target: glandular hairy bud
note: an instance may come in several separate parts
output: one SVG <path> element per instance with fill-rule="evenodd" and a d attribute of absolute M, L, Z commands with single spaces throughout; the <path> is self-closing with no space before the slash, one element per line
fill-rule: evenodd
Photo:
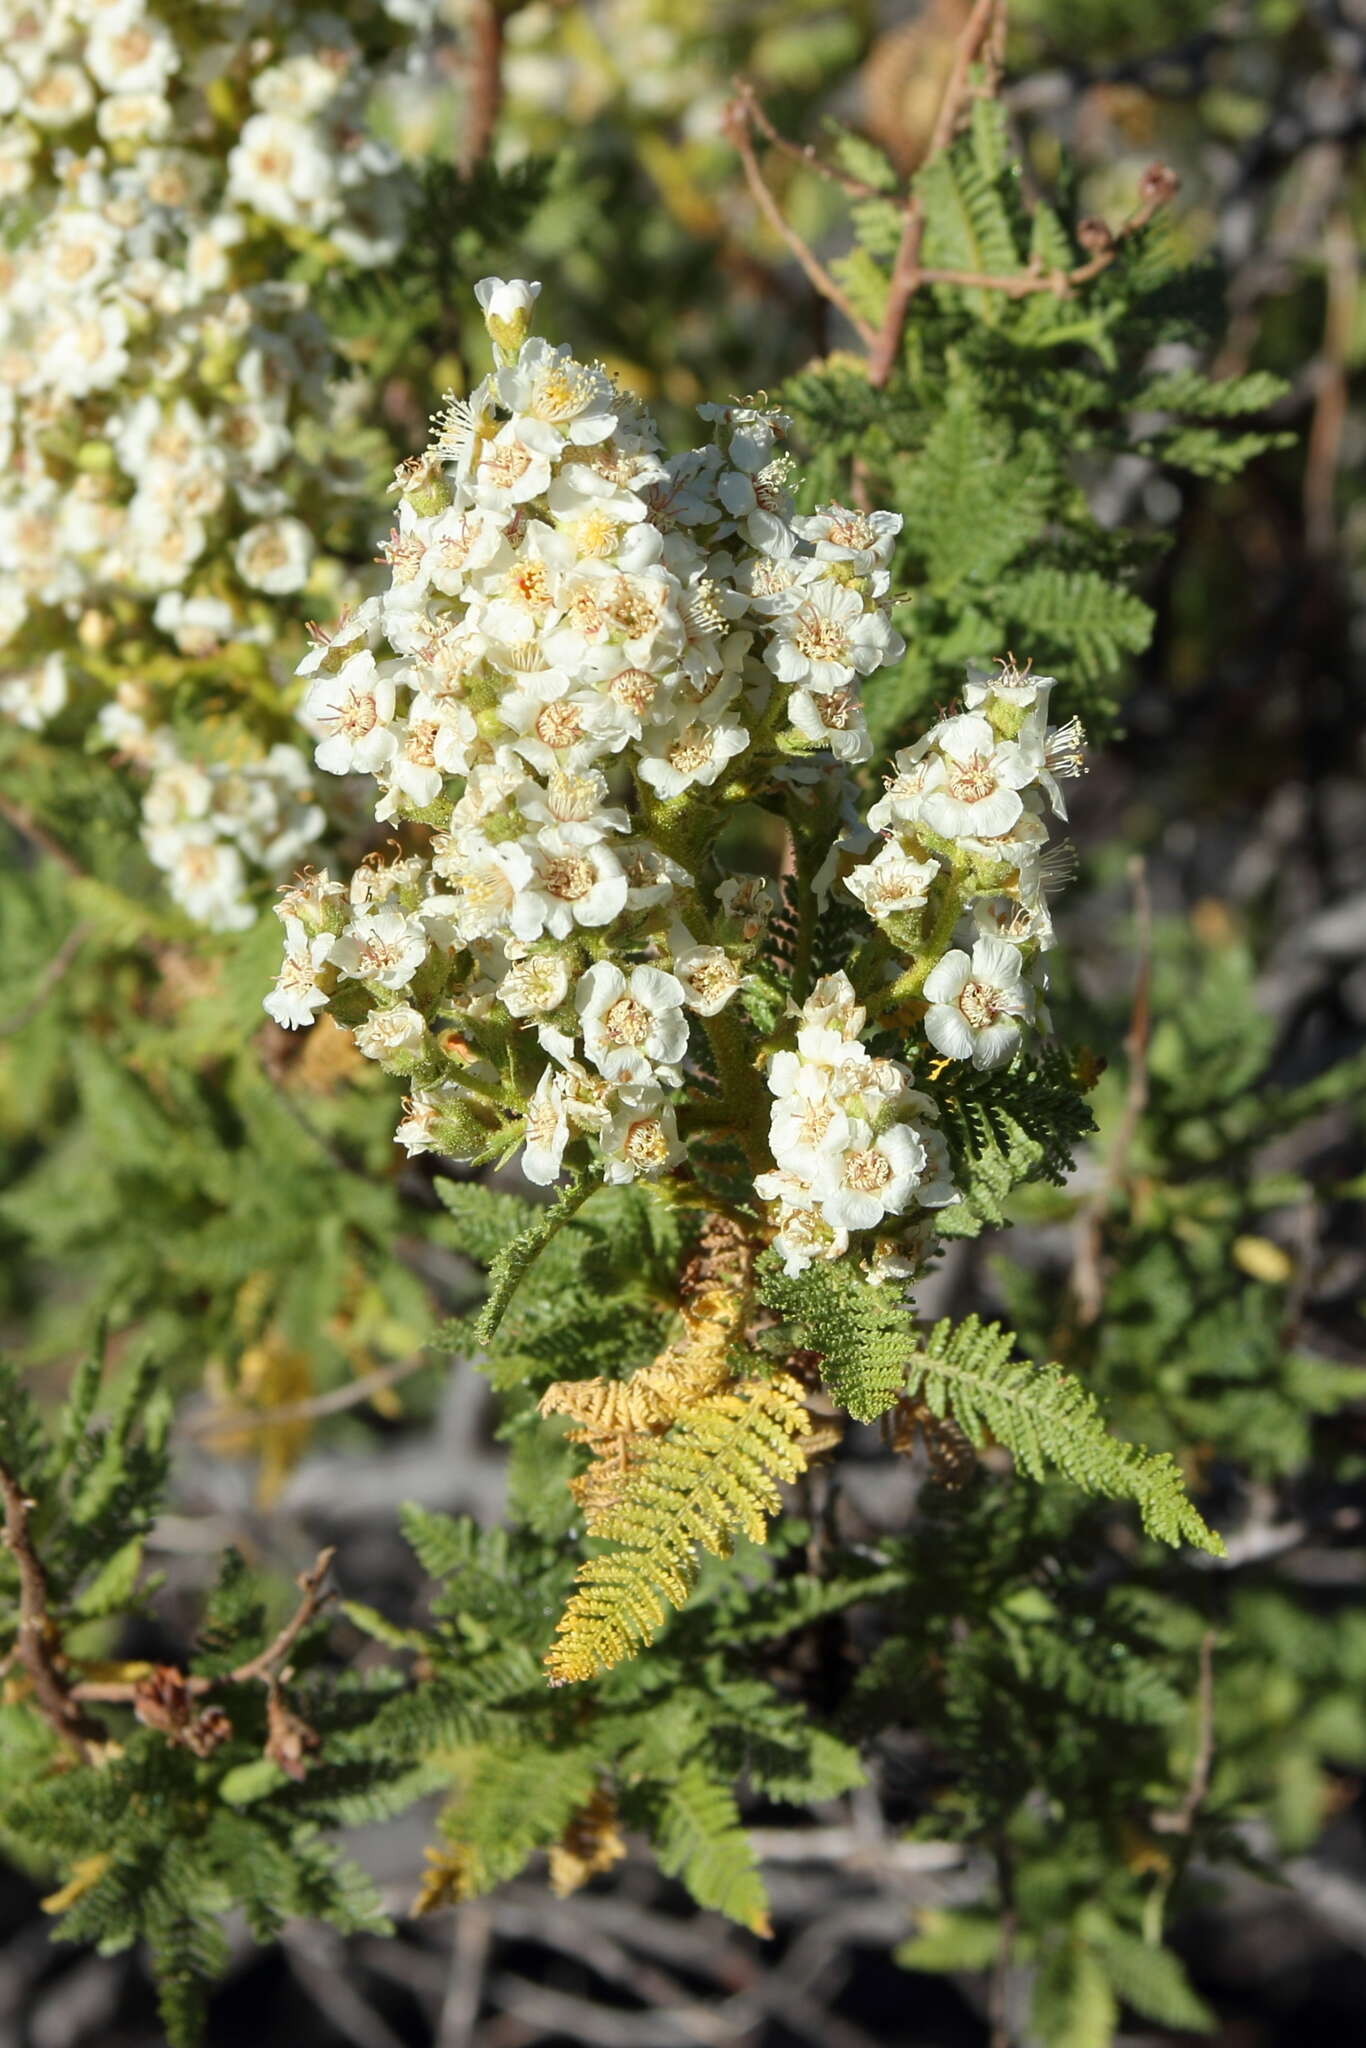
<path fill-rule="evenodd" d="M 490 1110 L 470 1099 L 457 1099 L 444 1102 L 433 1123 L 434 1150 L 456 1158 L 471 1156 L 485 1148 L 498 1120 Z"/>

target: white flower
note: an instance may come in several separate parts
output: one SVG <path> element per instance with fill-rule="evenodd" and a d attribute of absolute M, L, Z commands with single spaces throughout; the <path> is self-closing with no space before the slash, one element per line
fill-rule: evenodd
<path fill-rule="evenodd" d="M 566 961 L 557 954 L 532 954 L 511 966 L 498 985 L 499 999 L 510 1015 L 520 1019 L 556 1010 L 566 1001 L 569 988 L 569 970 Z"/>
<path fill-rule="evenodd" d="M 896 1124 L 876 1136 L 867 1124 L 856 1123 L 850 1126 L 848 1147 L 836 1157 L 825 1162 L 813 1182 L 823 1219 L 834 1229 L 866 1229 L 875 1227 L 886 1214 L 900 1214 L 910 1201 L 927 1165 L 926 1149 L 917 1131 L 909 1124 Z"/>
<path fill-rule="evenodd" d="M 840 760 L 854 766 L 869 758 L 872 748 L 860 701 L 854 691 L 841 689 L 819 694 L 803 689 L 795 689 L 789 698 L 787 712 L 792 726 L 815 745 L 827 747 Z"/>
<path fill-rule="evenodd" d="M 38 127 L 58 129 L 72 125 L 88 115 L 94 104 L 95 96 L 88 78 L 75 64 L 62 62 L 51 65 L 25 93 L 20 103 L 19 111 Z"/>
<path fill-rule="evenodd" d="M 515 840 L 495 846 L 477 842 L 465 850 L 438 855 L 438 872 L 451 884 L 458 902 L 457 922 L 462 938 L 468 942 L 511 930 L 512 916 L 536 872 L 528 850 Z"/>
<path fill-rule="evenodd" d="M 676 976 L 654 967 L 636 966 L 628 976 L 610 961 L 598 961 L 581 978 L 574 992 L 587 1056 L 604 1076 L 621 1081 L 645 1081 L 656 1075 L 675 1083 L 688 1040 L 688 1024 L 683 1012 L 685 990 Z"/>
<path fill-rule="evenodd" d="M 254 525 L 240 535 L 234 550 L 234 562 L 239 574 L 247 585 L 274 595 L 288 594 L 302 588 L 307 581 L 314 554 L 313 536 L 300 519 L 284 516 Z"/>
<path fill-rule="evenodd" d="M 278 1025 L 286 1029 L 302 1028 L 311 1024 L 317 1011 L 326 1006 L 329 997 L 318 979 L 320 970 L 328 960 L 334 944 L 334 937 L 324 930 L 310 934 L 296 916 L 285 916 L 285 954 L 274 988 L 263 1000 L 263 1007 Z"/>
<path fill-rule="evenodd" d="M 394 1141 L 403 1146 L 409 1158 L 439 1150 L 439 1132 L 444 1102 L 462 1093 L 455 1083 L 443 1083 L 439 1089 L 416 1089 L 404 1102 L 405 1115 L 395 1130 Z"/>
<path fill-rule="evenodd" d="M 381 1061 L 397 1054 L 421 1052 L 428 1043 L 427 1024 L 422 1014 L 406 1003 L 388 1008 L 375 1008 L 354 1030 L 356 1047 L 367 1057 Z"/>
<path fill-rule="evenodd" d="M 112 386 L 129 368 L 128 320 L 117 305 L 85 307 L 77 314 L 67 312 L 42 336 L 44 373 L 52 388 L 68 397 L 83 398 Z"/>
<path fill-rule="evenodd" d="M 794 608 L 778 616 L 764 659 L 778 679 L 822 694 L 838 690 L 852 681 L 856 673 L 867 673 L 899 657 L 905 645 L 879 612 L 866 610 L 860 594 L 841 584 L 825 580 L 805 590 Z"/>
<path fill-rule="evenodd" d="M 780 1167 L 810 1181 L 841 1156 L 850 1140 L 850 1121 L 831 1089 L 830 1070 L 801 1060 L 795 1053 L 778 1053 L 770 1064 L 769 1087 L 777 1097 L 770 1116 L 770 1148 Z"/>
<path fill-rule="evenodd" d="M 649 752 L 642 750 L 637 773 L 664 799 L 676 798 L 695 785 L 713 786 L 726 764 L 744 751 L 750 739 L 745 727 L 717 716 L 701 716 L 663 738 L 651 739 Z"/>
<path fill-rule="evenodd" d="M 902 515 L 882 511 L 862 512 L 831 504 L 812 515 L 794 517 L 791 522 L 794 532 L 812 545 L 816 558 L 828 561 L 849 561 L 861 574 L 889 563 L 896 537 L 903 527 Z"/>
<path fill-rule="evenodd" d="M 313 221 L 324 226 L 336 208 L 337 175 L 334 161 L 310 124 L 274 114 L 258 113 L 248 118 L 228 159 L 228 195 L 270 218 L 291 226 Z"/>
<path fill-rule="evenodd" d="M 1021 758 L 1029 768 L 1034 781 L 1047 797 L 1055 816 L 1067 819 L 1066 803 L 1058 782 L 1081 775 L 1085 753 L 1085 735 L 1080 722 L 1075 719 L 1060 727 L 1045 727 L 1041 710 L 1030 710 L 1022 725 L 1018 739 Z"/>
<path fill-rule="evenodd" d="M 64 708 L 68 697 L 68 687 L 64 660 L 60 653 L 51 653 L 38 665 L 21 673 L 0 678 L 0 710 L 23 728 L 39 731 Z"/>
<path fill-rule="evenodd" d="M 102 20 L 95 19 L 83 51 L 84 64 L 99 85 L 108 93 L 161 93 L 180 64 L 180 57 L 169 31 L 157 20 L 125 6 Z"/>
<path fill-rule="evenodd" d="M 953 1059 L 970 1059 L 979 1070 L 1002 1064 L 1013 1056 L 1021 1036 L 1020 1019 L 1031 1014 L 1033 994 L 1023 983 L 1020 949 L 998 938 L 981 938 L 974 944 L 971 955 L 957 948 L 946 953 L 926 978 L 923 991 L 931 1006 L 924 1020 L 925 1033 L 935 1049 Z"/>
<path fill-rule="evenodd" d="M 485 277 L 474 285 L 475 298 L 489 323 L 498 323 L 500 327 L 524 333 L 543 286 L 538 282 Z"/>
<path fill-rule="evenodd" d="M 563 940 L 577 926 L 595 928 L 610 924 L 625 906 L 629 882 L 615 853 L 602 843 L 585 843 L 579 836 L 580 827 L 543 828 L 533 850 L 534 878 L 513 906 L 511 928 L 515 936 L 530 942 L 544 933 Z"/>
<path fill-rule="evenodd" d="M 240 851 L 217 836 L 211 823 L 188 827 L 160 836 L 145 834 L 150 856 L 167 874 L 171 895 L 193 919 L 216 931 L 244 930 L 254 922 L 254 910 L 245 896 L 245 872 Z"/>
<path fill-rule="evenodd" d="M 651 1179 L 682 1161 L 686 1154 L 678 1136 L 675 1111 L 656 1087 L 646 1085 L 621 1088 L 608 1127 L 598 1140 L 604 1164 L 604 1179 L 610 1184 L 620 1184 L 639 1178 Z"/>
<path fill-rule="evenodd" d="M 374 913 L 362 913 L 354 917 L 336 941 L 331 958 L 340 972 L 350 978 L 376 982 L 382 987 L 398 990 L 408 987 L 429 952 L 429 939 L 419 921 L 409 919 L 395 905 L 387 904 Z"/>
<path fill-rule="evenodd" d="M 386 820 L 398 814 L 400 804 L 405 803 L 420 811 L 433 804 L 444 788 L 444 774 L 435 751 L 443 728 L 433 719 L 414 718 L 400 723 L 394 729 L 396 749 L 379 772 L 386 794 L 375 810 L 376 819 Z"/>
<path fill-rule="evenodd" d="M 331 774 L 376 773 L 392 758 L 398 746 L 392 726 L 397 701 L 393 676 L 380 670 L 372 653 L 364 649 L 348 657 L 334 674 L 320 673 L 311 685 L 304 703 L 305 713 L 325 735 L 315 751 L 316 764 Z"/>
<path fill-rule="evenodd" d="M 682 986 L 687 1007 L 703 1017 L 716 1016 L 730 1001 L 740 986 L 741 972 L 721 946 L 685 943 L 673 955 L 673 970 Z"/>
<path fill-rule="evenodd" d="M 845 887 L 862 903 L 870 916 L 877 920 L 896 914 L 910 913 L 924 908 L 930 886 L 940 869 L 940 863 L 932 858 L 919 862 L 905 853 L 894 843 L 888 843 L 881 848 L 872 861 L 853 869 L 845 879 Z"/>
<path fill-rule="evenodd" d="M 518 421 L 508 421 L 492 439 L 479 442 L 474 485 L 477 504 L 488 509 L 504 509 L 526 503 L 543 495 L 550 481 L 551 463 L 545 454 L 531 447 L 519 431 Z"/>
<path fill-rule="evenodd" d="M 762 1200 L 779 1203 L 778 1227 L 772 1246 L 782 1258 L 787 1277 L 797 1277 L 815 1261 L 831 1261 L 842 1256 L 849 1248 L 848 1230 L 828 1224 L 815 1206 L 813 1191 L 797 1177 L 777 1171 L 756 1176 L 755 1187 Z"/>
<path fill-rule="evenodd" d="M 555 347 L 538 337 L 524 343 L 515 363 L 497 371 L 495 382 L 500 402 L 513 415 L 519 435 L 526 444 L 549 456 L 557 457 L 564 442 L 574 445 L 596 445 L 608 439 L 616 425 L 614 388 L 603 370 L 578 363 L 566 343 Z"/>
<path fill-rule="evenodd" d="M 818 979 L 802 1007 L 801 1015 L 805 1025 L 834 1030 L 842 1040 L 856 1040 L 866 1020 L 866 1009 L 858 1003 L 852 983 L 844 970 L 837 970 Z"/>
<path fill-rule="evenodd" d="M 927 1156 L 921 1179 L 915 1189 L 915 1201 L 923 1209 L 949 1206 L 961 1198 L 953 1182 L 950 1156 L 947 1143 L 942 1133 L 931 1125 L 921 1125 L 918 1131 Z"/>
<path fill-rule="evenodd" d="M 1049 694 L 1056 685 L 1054 678 L 1033 673 L 1030 667 L 1019 669 L 1011 658 L 997 662 L 969 661 L 963 697 L 968 710 L 976 710 L 995 698 L 1017 710 L 1022 710 L 1038 705 L 1046 709 Z"/>
<path fill-rule="evenodd" d="M 948 838 L 994 839 L 1009 832 L 1025 808 L 1019 792 L 1033 780 L 1033 770 L 1015 743 L 1000 740 L 986 719 L 976 714 L 965 714 L 940 723 L 915 751 L 928 753 L 928 764 L 918 805 L 918 816 L 934 831 Z"/>
<path fill-rule="evenodd" d="M 566 1104 L 568 1085 L 566 1078 L 551 1067 L 546 1067 L 527 1105 L 524 1123 L 524 1143 L 521 1159 L 521 1169 L 526 1179 L 536 1186 L 550 1186 L 558 1179 L 570 1130 Z"/>

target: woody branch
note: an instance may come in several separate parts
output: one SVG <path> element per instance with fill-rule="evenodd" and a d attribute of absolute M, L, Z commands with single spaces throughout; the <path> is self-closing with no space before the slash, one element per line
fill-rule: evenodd
<path fill-rule="evenodd" d="M 1145 227 L 1179 187 L 1175 174 L 1158 163 L 1147 168 L 1140 183 L 1139 203 L 1116 231 L 1093 217 L 1079 223 L 1078 238 L 1088 256 L 1067 269 L 1033 264 L 1016 272 L 997 274 L 922 264 L 921 257 L 926 222 L 920 196 L 911 188 L 902 200 L 902 231 L 892 266 L 883 316 L 876 328 L 859 314 L 838 282 L 786 220 L 778 200 L 766 182 L 753 145 L 753 130 L 762 135 L 774 151 L 835 182 L 856 198 L 884 197 L 876 188 L 821 160 L 813 149 L 792 144 L 774 128 L 748 81 L 737 81 L 737 95 L 727 112 L 726 131 L 739 155 L 745 180 L 762 214 L 792 252 L 815 289 L 848 320 L 867 350 L 869 382 L 877 389 L 886 385 L 897 361 L 910 301 L 922 286 L 938 284 L 995 292 L 1015 301 L 1044 291 L 1064 299 L 1111 267 L 1126 240 Z M 979 0 L 960 34 L 923 162 L 931 162 L 953 143 L 965 107 L 974 96 L 996 91 L 1006 12 L 1003 0 Z M 985 83 L 974 83 L 971 67 L 980 59 L 986 64 Z"/>
<path fill-rule="evenodd" d="M 336 1551 L 328 1547 L 319 1553 L 313 1565 L 296 1580 L 303 1597 L 295 1610 L 264 1650 L 218 1677 L 188 1676 L 183 1680 L 186 1693 L 198 1697 L 225 1686 L 261 1681 L 270 1689 L 275 1689 L 296 1641 L 332 1594 L 324 1582 Z M 136 1704 L 141 1680 L 81 1680 L 70 1687 L 68 1697 L 74 1700 L 118 1704 Z"/>
<path fill-rule="evenodd" d="M 0 1465 L 0 1493 L 3 1497 L 4 1517 L 3 1541 L 15 1560 L 19 1584 L 18 1614 L 14 1656 L 27 1674 L 40 1711 L 78 1762 L 89 1761 L 89 1742 L 99 1738 L 102 1732 L 83 1714 L 59 1666 L 55 1645 L 56 1631 L 50 1615 L 47 1580 L 29 1533 L 31 1502 L 10 1470 Z"/>

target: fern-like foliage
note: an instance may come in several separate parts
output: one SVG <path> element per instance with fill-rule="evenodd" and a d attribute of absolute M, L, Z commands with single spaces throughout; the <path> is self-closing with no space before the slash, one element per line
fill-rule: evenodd
<path fill-rule="evenodd" d="M 1039 1480 L 1053 1467 L 1086 1492 L 1135 1501 L 1148 1534 L 1169 1543 L 1188 1543 L 1218 1555 L 1224 1548 L 1189 1501 L 1179 1468 L 1168 1455 L 1121 1442 L 1109 1434 L 1095 1396 L 1057 1366 L 1037 1366 L 1013 1360 L 1014 1336 L 973 1316 L 955 1328 L 947 1319 L 937 1323 L 908 1362 L 907 1390 L 925 1401 L 936 1415 L 949 1415 L 977 1443 L 993 1438 L 1009 1449 L 1022 1471 Z"/>
<path fill-rule="evenodd" d="M 821 1373 L 833 1398 L 855 1419 L 870 1422 L 889 1409 L 905 1390 L 907 1361 L 915 1341 L 915 1324 L 893 1290 L 870 1287 L 846 1262 L 814 1265 L 798 1277 L 789 1277 L 771 1252 L 759 1261 L 759 1298 L 791 1324 L 794 1341 L 821 1354 Z"/>
<path fill-rule="evenodd" d="M 724 1557 L 738 1534 L 762 1544 L 769 1519 L 781 1506 L 779 1483 L 794 1480 L 806 1466 L 799 1440 L 810 1428 L 799 1385 L 787 1375 L 741 1381 L 692 1403 L 666 1433 L 641 1445 L 627 1474 L 604 1505 L 589 1512 L 588 1534 L 616 1547 L 584 1561 L 545 1665 L 554 1684 L 574 1683 L 604 1671 L 654 1639 L 670 1606 L 683 1607 L 696 1581 L 698 1546 Z"/>
<path fill-rule="evenodd" d="M 1095 1124 L 1071 1062 L 1059 1048 L 1049 1048 L 1037 1056 L 1021 1059 L 1007 1072 L 988 1075 L 956 1070 L 941 1096 L 941 1125 L 951 1152 L 960 1199 L 941 1212 L 938 1227 L 944 1237 L 968 1237 L 1007 1221 L 1007 1200 L 1014 1187 L 1044 1181 L 1060 1186 L 1073 1165 L 1075 1147 Z"/>

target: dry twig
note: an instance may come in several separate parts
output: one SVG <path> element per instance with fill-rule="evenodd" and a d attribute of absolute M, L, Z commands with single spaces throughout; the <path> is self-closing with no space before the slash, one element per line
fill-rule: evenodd
<path fill-rule="evenodd" d="M 0 1465 L 0 1490 L 4 1506 L 3 1540 L 14 1559 L 20 1584 L 15 1654 L 29 1678 L 38 1708 L 78 1762 L 89 1761 L 90 1742 L 100 1739 L 101 1731 L 81 1712 L 59 1666 L 56 1648 L 56 1632 L 50 1616 L 46 1577 L 29 1535 L 28 1518 L 31 1505 L 16 1477 Z"/>
<path fill-rule="evenodd" d="M 312 1397 L 266 1409 L 248 1408 L 208 1408 L 184 1421 L 186 1435 L 209 1438 L 249 1431 L 264 1432 L 273 1428 L 328 1417 L 349 1410 L 398 1385 L 425 1368 L 436 1369 L 438 1361 L 425 1353 L 418 1353 Z"/>
<path fill-rule="evenodd" d="M 69 931 L 38 977 L 35 989 L 26 1003 L 0 1024 L 0 1037 L 14 1035 L 23 1029 L 39 1012 L 74 960 L 90 931 L 89 922 L 81 921 Z"/>
<path fill-rule="evenodd" d="M 788 223 L 760 168 L 750 133 L 756 128 L 776 152 L 835 182 L 857 198 L 886 198 L 886 194 L 820 159 L 812 148 L 792 144 L 774 128 L 750 84 L 740 79 L 725 119 L 726 134 L 738 152 L 746 182 L 761 212 L 788 247 L 814 287 L 849 322 L 867 350 L 869 383 L 875 388 L 886 386 L 898 359 L 910 300 L 923 285 L 946 285 L 994 292 L 1014 301 L 1045 292 L 1064 299 L 1111 267 L 1125 241 L 1144 227 L 1177 190 L 1176 176 L 1163 165 L 1151 165 L 1141 179 L 1138 205 L 1115 232 L 1097 220 L 1082 221 L 1077 232 L 1088 258 L 1066 270 L 1035 265 L 1005 275 L 922 265 L 920 261 L 926 222 L 920 197 L 912 187 L 902 198 L 902 229 L 889 280 L 883 316 L 876 328 L 861 316 L 829 270 Z M 950 147 L 967 103 L 978 93 L 994 94 L 999 86 L 1006 12 L 1005 0 L 977 0 L 958 40 L 923 162 L 930 162 Z M 972 65 L 983 59 L 987 78 L 980 88 L 971 82 Z"/>
<path fill-rule="evenodd" d="M 762 214 L 789 249 L 818 293 L 840 312 L 870 349 L 876 338 L 874 329 L 862 318 L 835 279 L 787 221 L 775 197 L 763 179 L 749 133 L 750 110 L 754 101 L 742 91 L 725 112 L 724 131 L 739 155 L 747 185 Z"/>
<path fill-rule="evenodd" d="M 186 1676 L 183 1684 L 188 1695 L 201 1696 L 220 1687 L 262 1681 L 270 1690 L 277 1687 L 295 1642 L 332 1594 L 323 1584 L 336 1551 L 330 1547 L 320 1551 L 311 1568 L 295 1581 L 304 1595 L 295 1611 L 264 1650 L 220 1677 Z M 69 1688 L 70 1699 L 115 1704 L 134 1704 L 142 1680 L 81 1680 Z"/>
<path fill-rule="evenodd" d="M 467 96 L 458 167 L 463 177 L 469 177 L 488 153 L 502 101 L 503 10 L 498 0 L 471 0 L 465 14 L 469 53 L 465 63 Z"/>

